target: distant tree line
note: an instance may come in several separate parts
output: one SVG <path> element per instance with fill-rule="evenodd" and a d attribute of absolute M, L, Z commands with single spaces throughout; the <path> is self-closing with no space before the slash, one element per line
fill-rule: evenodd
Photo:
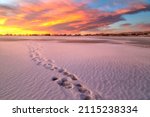
<path fill-rule="evenodd" d="M 103 33 L 89 34 L 0 34 L 0 36 L 150 36 L 150 31 L 146 31 L 148 32 L 131 32 L 117 33 Z"/>

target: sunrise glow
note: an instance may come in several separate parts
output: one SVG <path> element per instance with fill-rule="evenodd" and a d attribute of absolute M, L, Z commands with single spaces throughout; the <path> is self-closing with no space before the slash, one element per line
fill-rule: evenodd
<path fill-rule="evenodd" d="M 114 32 L 141 31 L 150 31 L 150 26 L 149 28 L 150 22 L 150 0 L 126 0 L 126 2 L 115 0 L 117 1 L 111 0 L 58 0 L 60 1 L 52 0 L 44 0 L 46 1 L 38 0 L 0 0 L 0 34 L 9 34 L 7 33 L 16 34 L 40 34 L 51 33 L 49 34 L 57 33 L 61 34 L 62 33 L 101 33 L 110 32 L 110 33 Z"/>

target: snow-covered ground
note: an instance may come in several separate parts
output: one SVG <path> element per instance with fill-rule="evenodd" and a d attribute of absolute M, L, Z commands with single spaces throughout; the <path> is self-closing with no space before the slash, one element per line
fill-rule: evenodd
<path fill-rule="evenodd" d="M 68 99 L 150 99 L 150 47 L 150 38 L 146 37 L 125 37 L 59 37 L 0 37 L 0 99 Z"/>

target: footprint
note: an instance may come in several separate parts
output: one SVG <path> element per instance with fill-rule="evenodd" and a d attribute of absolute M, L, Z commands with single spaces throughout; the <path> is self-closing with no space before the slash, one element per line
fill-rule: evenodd
<path fill-rule="evenodd" d="M 36 57 L 36 56 L 31 59 L 34 61 L 40 60 L 39 59 L 39 57 Z"/>
<path fill-rule="evenodd" d="M 54 63 L 55 63 L 55 61 L 50 59 L 48 59 L 47 62 Z"/>
<path fill-rule="evenodd" d="M 47 69 L 54 70 L 54 66 L 51 64 L 50 63 L 42 65 Z"/>
<path fill-rule="evenodd" d="M 57 70 L 59 68 L 56 66 L 54 66 L 54 69 Z"/>
<path fill-rule="evenodd" d="M 40 58 L 36 58 L 32 60 L 37 64 L 35 65 L 42 65 L 42 62 Z"/>
<path fill-rule="evenodd" d="M 73 85 L 72 84 L 68 82 L 64 82 L 64 87 L 68 89 L 69 89 L 73 88 Z"/>
<path fill-rule="evenodd" d="M 34 53 L 36 57 L 37 55 L 39 58 L 40 54 L 41 53 L 36 52 Z"/>
<path fill-rule="evenodd" d="M 92 100 L 92 97 L 88 95 L 82 94 L 81 93 L 80 98 L 83 100 Z"/>
<path fill-rule="evenodd" d="M 66 89 L 70 89 L 73 88 L 72 82 L 71 84 L 67 79 L 64 78 L 62 79 L 57 82 L 58 84 L 59 85 L 66 88 Z"/>
<path fill-rule="evenodd" d="M 59 68 L 58 71 L 60 73 L 65 72 L 67 70 L 63 68 Z"/>
<path fill-rule="evenodd" d="M 78 91 L 81 93 L 90 95 L 91 93 L 89 90 L 83 87 L 77 87 Z"/>
<path fill-rule="evenodd" d="M 38 65 L 41 65 L 43 63 L 40 61 L 36 61 L 37 66 Z"/>
<path fill-rule="evenodd" d="M 75 84 L 76 87 L 81 87 L 83 86 L 79 83 Z"/>
<path fill-rule="evenodd" d="M 52 81 L 56 81 L 60 78 L 57 77 L 52 77 Z"/>
<path fill-rule="evenodd" d="M 73 80 L 78 80 L 77 76 L 73 74 L 71 74 L 67 77 L 69 77 Z"/>
<path fill-rule="evenodd" d="M 63 75 L 69 76 L 71 74 L 69 72 L 65 71 L 64 70 Z"/>

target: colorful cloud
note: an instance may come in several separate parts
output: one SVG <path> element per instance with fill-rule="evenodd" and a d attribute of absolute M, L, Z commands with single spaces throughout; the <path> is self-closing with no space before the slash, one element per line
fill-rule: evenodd
<path fill-rule="evenodd" d="M 150 21 L 145 23 L 142 20 L 139 13 L 144 12 L 150 12 L 150 0 L 128 0 L 125 2 L 122 0 L 105 0 L 107 1 L 99 0 L 58 0 L 60 1 L 52 0 L 43 0 L 45 1 L 39 0 L 2 0 L 0 3 L 0 34 L 5 34 L 9 33 L 16 34 L 30 34 L 34 33 L 38 34 L 51 33 L 93 33 L 108 32 L 117 28 L 116 32 L 121 31 L 125 31 L 128 27 L 128 31 L 137 31 L 137 28 L 141 29 L 144 31 L 150 30 L 148 27 L 150 23 Z M 126 15 L 138 15 L 138 19 L 132 19 L 129 25 L 124 25 L 117 27 L 112 27 L 111 25 L 118 23 L 122 21 L 127 22 L 124 24 L 129 24 L 127 20 L 124 16 Z M 140 20 L 139 24 L 134 24 L 134 20 Z M 134 30 L 132 23 L 138 27 Z M 145 15 L 145 18 L 149 18 L 149 15 Z"/>

